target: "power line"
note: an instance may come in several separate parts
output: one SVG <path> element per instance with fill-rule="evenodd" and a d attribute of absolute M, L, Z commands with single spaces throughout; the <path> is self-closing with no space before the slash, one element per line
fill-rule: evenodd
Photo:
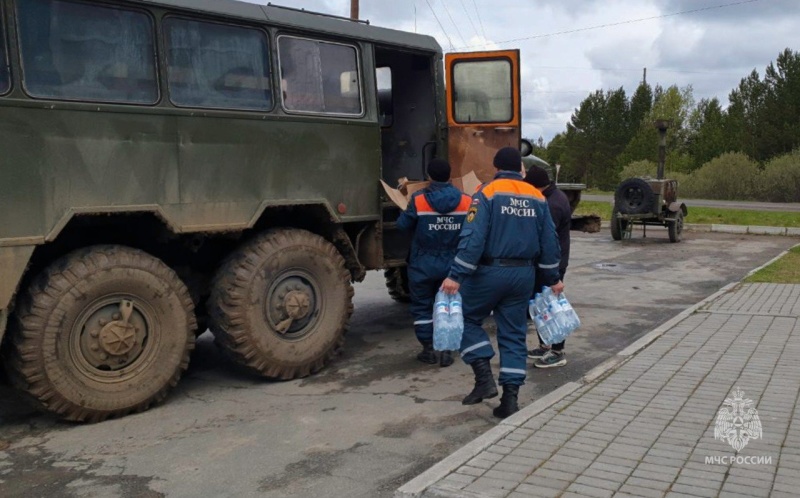
<path fill-rule="evenodd" d="M 571 70 L 600 71 L 635 72 L 639 73 L 643 70 L 640 68 L 600 68 L 582 67 L 560 66 L 530 66 L 529 67 L 537 69 Z M 698 74 L 721 75 L 738 75 L 741 73 L 712 71 L 688 70 L 661 68 L 648 66 L 648 71 L 655 71 L 677 73 Z"/>
<path fill-rule="evenodd" d="M 439 19 L 431 5 L 429 0 L 425 0 L 441 29 L 447 39 L 449 43 L 451 51 L 455 49 L 454 48 L 452 41 L 449 36 L 447 32 Z"/>
<path fill-rule="evenodd" d="M 464 3 L 464 0 L 459 0 L 463 10 L 464 10 L 465 14 L 469 21 L 477 37 L 481 37 L 480 33 L 477 28 L 472 19 Z"/>
<path fill-rule="evenodd" d="M 441 3 L 444 8 L 447 15 L 451 22 L 454 26 L 459 37 L 462 41 L 462 42 L 466 44 L 467 43 L 462 34 L 458 26 L 455 22 L 446 4 L 445 0 L 441 0 Z"/>
<path fill-rule="evenodd" d="M 744 0 L 742 1 L 706 7 L 649 17 L 622 21 L 562 31 L 507 40 L 503 41 L 495 42 L 497 45 L 553 36 L 580 32 L 635 23 L 671 17 L 686 14 L 712 10 L 752 3 L 760 1 L 761 0 Z M 458 50 L 481 47 L 483 45 L 474 45 L 472 46 L 459 47 Z"/>
<path fill-rule="evenodd" d="M 477 7 L 476 0 L 473 0 L 473 5 L 481 28 L 481 32 L 484 40 L 486 40 L 487 39 L 482 20 L 482 17 L 481 17 Z"/>

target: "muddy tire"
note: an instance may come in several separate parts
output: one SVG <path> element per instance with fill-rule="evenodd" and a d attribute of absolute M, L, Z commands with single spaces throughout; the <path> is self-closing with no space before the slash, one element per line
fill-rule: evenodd
<path fill-rule="evenodd" d="M 159 260 L 139 250 L 118 246 L 95 246 L 76 251 L 55 262 L 36 278 L 20 298 L 10 332 L 10 345 L 5 351 L 5 365 L 13 385 L 26 392 L 43 408 L 67 420 L 95 422 L 144 410 L 163 399 L 187 368 L 194 343 L 196 325 L 192 301 L 185 286 L 173 271 Z"/>
<path fill-rule="evenodd" d="M 352 302 L 353 292 L 345 262 L 333 245 L 318 235 L 299 229 L 276 229 L 260 235 L 235 251 L 220 268 L 214 280 L 208 306 L 212 330 L 219 346 L 237 363 L 262 376 L 286 380 L 310 375 L 320 370 L 342 346 L 353 308 Z"/>
<path fill-rule="evenodd" d="M 614 199 L 614 204 L 620 213 L 630 215 L 651 213 L 655 204 L 656 196 L 648 182 L 640 178 L 629 178 L 620 183 L 615 192 Z"/>
<path fill-rule="evenodd" d="M 680 241 L 682 237 L 683 225 L 683 214 L 681 211 L 677 211 L 674 215 L 674 222 L 668 222 L 668 233 L 670 242 L 675 243 Z"/>
<path fill-rule="evenodd" d="M 391 268 L 384 271 L 385 283 L 391 298 L 396 301 L 402 303 L 410 303 L 411 300 L 408 279 L 408 270 L 406 266 L 401 267 Z"/>
<path fill-rule="evenodd" d="M 629 221 L 625 220 L 618 219 L 618 211 L 615 206 L 612 211 L 610 226 L 611 233 L 613 240 L 618 241 L 622 239 L 623 233 L 627 228 Z"/>

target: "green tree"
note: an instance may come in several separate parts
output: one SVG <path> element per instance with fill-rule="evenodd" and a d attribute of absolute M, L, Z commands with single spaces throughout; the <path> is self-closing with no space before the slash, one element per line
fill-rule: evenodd
<path fill-rule="evenodd" d="M 765 92 L 763 107 L 757 115 L 759 127 L 758 132 L 758 153 L 757 158 L 763 161 L 778 155 L 790 152 L 800 144 L 800 53 L 794 52 L 787 48 L 777 58 L 775 63 L 770 63 L 766 68 L 763 83 Z"/>
<path fill-rule="evenodd" d="M 691 113 L 688 121 L 689 134 L 688 153 L 691 159 L 688 171 L 697 169 L 707 162 L 723 153 L 728 152 L 729 142 L 726 136 L 724 120 L 725 114 L 717 98 L 702 99 Z"/>
<path fill-rule="evenodd" d="M 644 120 L 649 114 L 652 108 L 653 102 L 653 91 L 649 84 L 643 81 L 639 85 L 631 98 L 630 105 L 630 112 L 628 142 L 634 136 Z"/>

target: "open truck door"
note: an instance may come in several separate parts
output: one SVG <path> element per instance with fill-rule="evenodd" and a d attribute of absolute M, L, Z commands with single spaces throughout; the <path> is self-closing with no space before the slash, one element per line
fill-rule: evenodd
<path fill-rule="evenodd" d="M 492 179 L 495 171 L 492 164 L 493 158 L 498 149 L 507 146 L 519 148 L 521 136 L 521 111 L 519 50 L 494 51 L 446 54 L 445 58 L 448 135 L 448 157 L 453 169 L 452 177 L 460 177 L 473 170 L 482 183 Z"/>

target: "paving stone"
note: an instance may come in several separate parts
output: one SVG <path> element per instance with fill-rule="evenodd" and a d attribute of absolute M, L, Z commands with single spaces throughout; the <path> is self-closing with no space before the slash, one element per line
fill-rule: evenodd
<path fill-rule="evenodd" d="M 577 483 L 574 483 L 568 487 L 564 496 L 565 496 L 569 493 L 574 493 L 579 496 L 585 496 L 599 498 L 609 498 L 613 496 L 614 491 Z"/>

